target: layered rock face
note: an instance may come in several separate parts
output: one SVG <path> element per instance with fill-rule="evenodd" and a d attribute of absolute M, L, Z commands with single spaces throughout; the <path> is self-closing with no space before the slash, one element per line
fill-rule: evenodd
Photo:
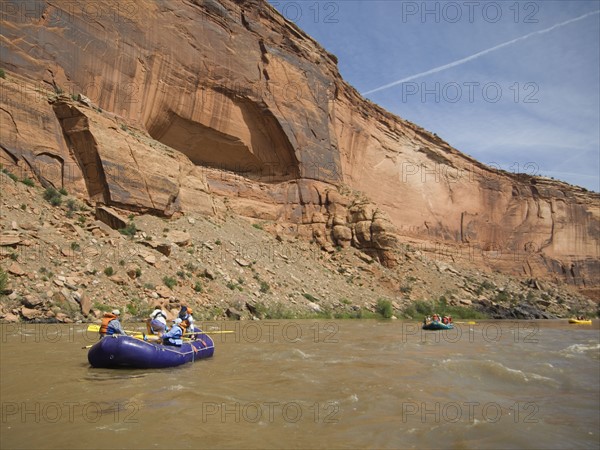
<path fill-rule="evenodd" d="M 416 240 L 433 249 L 440 243 L 450 243 L 462 257 L 509 273 L 562 280 L 590 290 L 600 287 L 600 196 L 559 182 L 493 170 L 464 155 L 434 135 L 387 112 L 365 100 L 339 76 L 334 57 L 263 1 L 199 0 L 133 2 L 99 1 L 92 4 L 29 2 L 3 4 L 1 64 L 8 76 L 1 80 L 0 117 L 0 157 L 4 166 L 16 166 L 47 184 L 68 189 L 99 203 L 166 216 L 193 211 L 214 215 L 226 204 L 241 215 L 276 222 L 275 232 L 297 234 L 317 240 L 323 247 L 355 245 L 393 266 L 399 241 Z M 90 100 L 74 101 L 81 93 Z M 367 195 L 361 200 L 351 190 Z"/>

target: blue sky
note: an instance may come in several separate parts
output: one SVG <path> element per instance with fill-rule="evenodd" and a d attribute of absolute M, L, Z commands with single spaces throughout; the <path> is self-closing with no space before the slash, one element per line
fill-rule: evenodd
<path fill-rule="evenodd" d="M 437 134 L 459 150 L 487 164 L 509 171 L 548 176 L 600 192 L 600 0 L 572 1 L 396 1 L 371 0 L 317 1 L 276 1 L 271 3 L 287 18 L 293 21 L 338 58 L 341 75 L 366 97 L 390 111 Z M 393 87 L 384 86 L 404 80 Z"/>

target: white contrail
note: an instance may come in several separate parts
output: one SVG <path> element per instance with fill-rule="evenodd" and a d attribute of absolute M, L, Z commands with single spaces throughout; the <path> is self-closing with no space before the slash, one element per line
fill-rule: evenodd
<path fill-rule="evenodd" d="M 533 36 L 543 34 L 551 31 L 555 29 L 583 19 L 595 14 L 600 13 L 600 9 L 583 15 L 552 26 L 548 28 L 530 33 L 521 37 L 514 39 L 479 52 L 469 56 L 444 65 L 402 79 L 365 92 L 361 95 L 366 95 L 390 88 L 399 84 L 406 82 L 428 75 L 436 73 L 457 66 L 504 47 L 529 38 Z"/>

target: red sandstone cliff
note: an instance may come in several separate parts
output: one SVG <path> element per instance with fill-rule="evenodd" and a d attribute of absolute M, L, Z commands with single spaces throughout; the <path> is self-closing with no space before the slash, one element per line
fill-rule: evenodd
<path fill-rule="evenodd" d="M 394 264 L 398 240 L 411 239 L 436 252 L 444 242 L 462 258 L 478 261 L 508 273 L 558 279 L 591 290 L 600 286 L 600 196 L 560 182 L 494 171 L 462 154 L 436 136 L 367 102 L 340 77 L 334 57 L 263 1 L 172 0 L 131 2 L 99 1 L 88 7 L 61 2 L 3 3 L 0 65 L 8 75 L 0 81 L 0 159 L 5 166 L 16 166 L 47 184 L 65 188 L 100 203 L 167 216 L 191 210 L 214 215 L 227 205 L 241 215 L 276 221 L 276 231 L 300 234 L 326 245 L 353 245 L 377 255 L 385 264 Z M 369 200 L 357 201 L 351 190 L 363 192 Z M 91 100 L 73 101 L 80 93 Z"/>

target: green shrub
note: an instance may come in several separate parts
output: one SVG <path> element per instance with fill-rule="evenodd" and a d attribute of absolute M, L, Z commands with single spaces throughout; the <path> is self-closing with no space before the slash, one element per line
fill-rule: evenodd
<path fill-rule="evenodd" d="M 403 293 L 407 294 L 411 292 L 412 292 L 412 287 L 409 285 L 404 285 L 400 287 L 400 292 Z"/>
<path fill-rule="evenodd" d="M 382 298 L 380 298 L 377 303 L 376 310 L 380 315 L 387 319 L 391 318 L 393 315 L 393 309 L 392 305 L 390 301 Z"/>
<path fill-rule="evenodd" d="M 265 281 L 260 281 L 260 292 L 263 293 L 267 293 L 270 289 L 270 288 L 269 284 Z"/>
<path fill-rule="evenodd" d="M 52 205 L 54 206 L 58 206 L 62 203 L 62 199 L 60 191 L 58 191 L 53 187 L 49 187 L 44 191 L 43 198 L 46 200 Z"/>
<path fill-rule="evenodd" d="M 18 182 L 18 177 L 14 174 L 10 172 L 6 171 L 3 172 L 6 173 L 9 178 L 11 178 L 14 182 Z"/>
<path fill-rule="evenodd" d="M 112 310 L 113 308 L 109 305 L 103 304 L 96 301 L 95 303 L 94 301 L 93 308 L 96 309 L 97 309 L 103 312 L 107 312 Z"/>
<path fill-rule="evenodd" d="M 475 292 L 477 295 L 481 295 L 485 290 L 490 290 L 495 288 L 494 284 L 493 284 L 487 280 L 484 280 L 477 288 L 475 291 Z"/>
<path fill-rule="evenodd" d="M 126 309 L 128 313 L 135 317 L 144 318 L 148 316 L 153 308 L 148 307 L 142 300 L 137 297 L 135 297 L 126 305 Z"/>
<path fill-rule="evenodd" d="M 135 270 L 135 274 L 136 278 L 140 278 L 142 274 L 142 272 L 141 268 L 137 267 Z"/>
<path fill-rule="evenodd" d="M 263 230 L 263 226 L 261 224 L 255 223 L 251 225 L 256 229 L 261 230 Z"/>
<path fill-rule="evenodd" d="M 456 319 L 483 319 L 487 317 L 478 311 L 462 306 L 450 306 L 444 301 L 437 300 L 429 302 L 423 301 L 416 301 L 403 311 L 403 316 L 406 317 L 421 319 L 436 313 L 442 316 L 449 315 Z"/>
<path fill-rule="evenodd" d="M 170 277 L 167 276 L 163 277 L 163 282 L 169 289 L 173 289 L 173 287 L 177 285 L 177 281 L 174 277 Z"/>
<path fill-rule="evenodd" d="M 33 180 L 27 177 L 23 179 L 22 178 L 21 182 L 26 185 L 30 187 L 36 186 Z"/>
<path fill-rule="evenodd" d="M 8 275 L 1 267 L 0 270 L 0 291 L 4 291 L 5 290 L 8 283 Z"/>
<path fill-rule="evenodd" d="M 64 187 L 60 189 L 59 190 L 58 192 L 62 195 L 67 197 L 68 193 Z"/>
<path fill-rule="evenodd" d="M 77 204 L 75 200 L 73 199 L 68 199 L 66 203 L 66 204 L 68 211 L 72 212 L 77 210 Z"/>
<path fill-rule="evenodd" d="M 288 309 L 282 304 L 278 303 L 272 306 L 267 306 L 261 303 L 255 305 L 256 310 L 258 318 L 269 319 L 290 319 L 297 318 L 297 315 L 292 311 Z"/>
<path fill-rule="evenodd" d="M 511 296 L 505 291 L 501 291 L 503 292 L 498 292 L 498 293 L 495 297 L 495 301 L 498 302 L 505 302 L 510 300 L 511 298 Z"/>
<path fill-rule="evenodd" d="M 201 283 L 198 280 L 193 287 L 194 291 L 199 293 L 203 292 L 203 288 Z"/>
<path fill-rule="evenodd" d="M 5 71 L 2 69 L 0 69 L 0 78 L 5 79 L 6 77 Z"/>
<path fill-rule="evenodd" d="M 307 299 L 312 302 L 319 302 L 319 299 L 316 298 L 310 294 L 306 293 L 301 294 Z"/>
<path fill-rule="evenodd" d="M 134 237 L 138 230 L 134 222 L 130 221 L 128 225 L 125 227 L 118 230 L 121 234 L 131 237 Z"/>
<path fill-rule="evenodd" d="M 81 248 L 80 247 L 79 243 L 75 242 L 72 242 L 70 246 L 72 250 L 77 251 Z"/>
<path fill-rule="evenodd" d="M 114 269 L 111 267 L 113 266 L 109 266 L 104 269 L 104 274 L 109 277 L 113 275 L 114 273 Z"/>

